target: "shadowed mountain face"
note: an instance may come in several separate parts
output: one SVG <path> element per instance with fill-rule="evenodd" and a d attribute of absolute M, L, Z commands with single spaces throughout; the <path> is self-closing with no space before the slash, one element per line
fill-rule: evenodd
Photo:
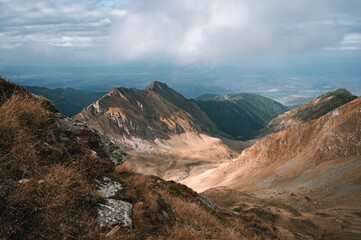
<path fill-rule="evenodd" d="M 85 107 L 101 98 L 105 93 L 93 92 L 77 90 L 72 88 L 62 88 L 52 89 L 40 87 L 30 86 L 23 87 L 29 92 L 46 98 L 52 101 L 54 105 L 59 111 L 59 112 L 68 117 L 72 117 L 82 111 Z"/>
<path fill-rule="evenodd" d="M 285 113 L 274 119 L 270 122 L 266 128 L 261 130 L 259 134 L 260 137 L 280 131 L 297 124 L 320 118 L 320 117 L 337 108 L 357 98 L 345 89 L 338 89 L 338 90 L 325 93 L 316 98 L 309 102 L 297 108 Z"/>
<path fill-rule="evenodd" d="M 290 109 L 271 99 L 254 94 L 240 93 L 242 94 L 232 94 L 224 96 L 210 95 L 203 95 L 198 99 L 206 99 L 204 100 L 195 100 L 196 104 L 208 115 L 210 119 L 214 121 L 219 129 L 225 133 L 240 139 L 249 139 L 259 130 L 263 128 L 274 118 Z"/>

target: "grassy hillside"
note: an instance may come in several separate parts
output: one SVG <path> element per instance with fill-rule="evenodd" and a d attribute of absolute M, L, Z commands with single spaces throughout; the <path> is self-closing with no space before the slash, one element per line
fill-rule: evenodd
<path fill-rule="evenodd" d="M 271 99 L 254 94 L 241 93 L 239 94 L 232 94 L 224 96 L 214 96 L 212 100 L 195 100 L 196 104 L 208 115 L 210 119 L 214 121 L 219 129 L 225 133 L 237 138 L 244 139 L 251 138 L 256 131 L 266 126 L 272 119 L 285 112 L 290 109 Z"/>
<path fill-rule="evenodd" d="M 52 101 L 54 105 L 62 114 L 66 116 L 71 117 L 75 115 L 90 104 L 101 98 L 105 93 L 93 92 L 77 90 L 72 88 L 62 88 L 52 89 L 40 87 L 30 86 L 26 86 L 25 89 L 29 92 L 37 95 L 42 96 Z"/>

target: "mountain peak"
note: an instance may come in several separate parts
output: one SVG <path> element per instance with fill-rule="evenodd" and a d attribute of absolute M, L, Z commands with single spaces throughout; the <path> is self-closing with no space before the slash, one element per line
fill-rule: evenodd
<path fill-rule="evenodd" d="M 168 85 L 165 83 L 160 82 L 156 81 L 153 81 L 149 86 L 144 89 L 147 90 L 156 90 L 163 89 L 161 90 L 169 89 Z"/>
<path fill-rule="evenodd" d="M 344 88 L 340 88 L 334 91 L 330 91 L 323 94 L 316 98 L 319 99 L 324 99 L 328 97 L 333 96 L 341 98 L 350 98 L 354 99 L 357 97 Z"/>

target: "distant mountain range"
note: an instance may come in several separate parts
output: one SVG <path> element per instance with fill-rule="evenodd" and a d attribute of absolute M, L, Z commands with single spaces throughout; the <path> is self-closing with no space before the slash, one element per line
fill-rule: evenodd
<path fill-rule="evenodd" d="M 79 90 L 71 88 L 59 88 L 53 89 L 41 87 L 31 86 L 23 86 L 27 91 L 36 95 L 42 96 L 52 101 L 55 107 L 65 116 L 72 117 L 77 114 L 90 104 L 96 101 L 102 97 L 105 93 L 94 92 L 86 91 Z"/>

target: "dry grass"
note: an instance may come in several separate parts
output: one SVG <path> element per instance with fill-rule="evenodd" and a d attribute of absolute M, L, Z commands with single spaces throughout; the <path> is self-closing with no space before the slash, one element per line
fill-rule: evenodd
<path fill-rule="evenodd" d="M 90 157 L 89 146 L 96 136 L 87 136 L 87 140 L 75 142 L 71 139 L 85 137 L 83 133 L 70 132 L 62 133 L 57 126 L 55 110 L 47 100 L 31 96 L 24 91 L 6 82 L 0 82 L 0 92 L 4 93 L 0 103 L 0 239 L 57 239 L 61 238 L 68 239 L 99 239 L 102 235 L 96 220 L 97 216 L 96 208 L 102 199 L 97 195 L 95 187 L 91 180 L 107 171 L 114 170 L 110 159 Z M 60 142 L 62 134 L 66 134 L 70 142 Z M 27 182 L 20 183 L 19 181 L 26 179 Z"/>
<path fill-rule="evenodd" d="M 165 181 L 157 177 L 144 175 L 126 170 L 122 171 L 118 168 L 119 174 L 118 182 L 119 180 L 125 188 L 117 194 L 117 198 L 132 202 L 134 206 L 133 213 L 133 230 L 127 230 L 127 232 L 118 232 L 117 239 L 125 237 L 131 232 L 136 233 L 137 239 L 227 239 L 231 240 L 236 239 L 278 239 L 272 228 L 260 220 L 253 214 L 242 215 L 222 209 L 216 209 L 208 206 L 199 198 L 197 193 L 185 186 L 171 181 Z"/>

